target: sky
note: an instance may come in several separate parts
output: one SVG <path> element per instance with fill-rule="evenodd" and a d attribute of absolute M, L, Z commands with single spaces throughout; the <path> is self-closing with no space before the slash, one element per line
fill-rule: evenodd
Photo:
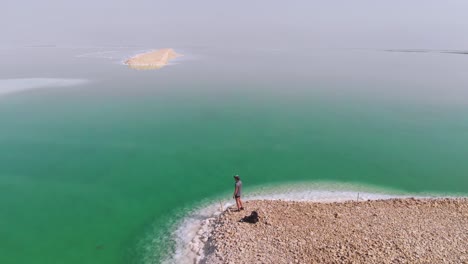
<path fill-rule="evenodd" d="M 82 0 L 78 1 L 60 0 L 3 0 L 0 4 L 1 14 L 0 18 L 1 46 L 50 45 L 81 46 L 118 45 L 184 46 L 257 47 L 280 48 L 311 47 L 368 48 L 468 49 L 468 0 L 396 0 L 388 1 L 366 0 L 283 1 L 259 0 L 222 1 L 206 0 L 190 1 L 126 0 Z"/>

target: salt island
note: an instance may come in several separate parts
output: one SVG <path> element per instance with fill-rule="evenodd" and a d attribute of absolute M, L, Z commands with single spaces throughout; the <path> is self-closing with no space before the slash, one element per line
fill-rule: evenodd
<path fill-rule="evenodd" d="M 136 55 L 125 61 L 125 64 L 129 66 L 130 68 L 143 70 L 152 69 L 159 69 L 167 65 L 169 61 L 175 58 L 182 56 L 181 54 L 176 53 L 173 49 L 169 48 L 164 48 L 166 49 L 161 49 L 148 52 Z"/>

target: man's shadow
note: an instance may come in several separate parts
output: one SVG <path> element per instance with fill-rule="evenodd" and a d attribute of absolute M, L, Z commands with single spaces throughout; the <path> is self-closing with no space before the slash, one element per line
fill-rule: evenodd
<path fill-rule="evenodd" d="M 258 222 L 259 220 L 259 216 L 257 212 L 256 211 L 252 211 L 250 215 L 246 216 L 245 216 L 240 220 L 238 221 L 241 222 L 245 222 L 254 224 Z"/>

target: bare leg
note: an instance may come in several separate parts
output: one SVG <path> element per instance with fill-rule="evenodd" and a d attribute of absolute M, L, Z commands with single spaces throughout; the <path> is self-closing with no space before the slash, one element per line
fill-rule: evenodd
<path fill-rule="evenodd" d="M 239 211 L 244 209 L 243 208 L 242 202 L 240 198 L 241 197 L 237 198 L 236 199 L 236 204 Z"/>

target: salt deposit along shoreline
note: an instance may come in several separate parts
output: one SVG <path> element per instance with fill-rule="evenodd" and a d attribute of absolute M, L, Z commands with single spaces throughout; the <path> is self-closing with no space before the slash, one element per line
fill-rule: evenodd
<path fill-rule="evenodd" d="M 468 263 L 468 198 L 391 198 L 393 199 L 335 202 L 319 202 L 267 200 L 251 200 L 245 202 L 246 211 L 236 212 L 231 208 L 209 221 L 211 231 L 204 248 L 204 258 L 194 262 L 207 264 L 230 263 L 400 263 Z M 238 221 L 254 210 L 260 214 L 260 220 L 256 225 Z"/>
<path fill-rule="evenodd" d="M 460 194 L 456 196 L 451 196 L 447 194 L 437 194 L 431 193 L 421 194 L 411 194 L 389 189 L 363 185 L 345 184 L 330 182 L 318 182 L 314 183 L 286 184 L 279 186 L 265 186 L 248 191 L 253 194 L 246 197 L 246 211 L 235 213 L 229 210 L 233 204 L 232 200 L 215 199 L 210 202 L 201 204 L 185 215 L 176 225 L 171 239 L 175 241 L 175 249 L 162 263 L 229 263 L 229 256 L 223 260 L 215 259 L 221 254 L 243 254 L 250 251 L 249 247 L 244 247 L 242 253 L 231 249 L 224 252 L 217 249 L 217 243 L 233 243 L 218 237 L 224 231 L 219 228 L 229 223 L 236 226 L 238 220 L 252 211 L 259 209 L 254 205 L 259 201 L 265 201 L 274 205 L 286 202 L 324 205 L 333 207 L 338 205 L 352 203 L 349 201 L 356 201 L 350 208 L 360 208 L 369 201 L 388 201 L 412 199 L 434 201 L 439 199 L 460 200 L 466 204 L 466 198 L 461 198 Z M 243 228 L 246 223 L 242 223 L 239 227 L 234 226 L 234 230 L 238 229 L 241 234 L 249 234 L 250 231 L 237 228 Z M 254 263 L 269 263 L 268 260 L 250 260 Z M 232 216 L 231 222 L 220 222 L 228 216 Z M 280 208 L 272 207 L 270 214 L 277 211 L 281 212 Z M 259 211 L 261 219 L 265 217 L 264 212 Z M 263 222 L 253 226 L 262 228 Z M 351 214 L 356 220 L 360 214 Z M 305 215 L 299 216 L 300 219 L 306 221 Z M 243 263 L 236 260 L 232 263 Z M 431 215 L 428 215 L 427 219 L 431 220 Z M 249 243 L 254 243 L 248 238 Z M 362 211 L 367 212 L 368 208 Z M 255 241 L 255 237 L 250 238 Z M 279 237 L 276 233 L 275 237 Z"/>
<path fill-rule="evenodd" d="M 354 208 L 352 212 L 348 212 L 349 220 L 365 225 L 367 220 L 377 217 L 366 218 L 366 214 L 370 214 L 374 205 L 378 214 L 381 218 L 386 209 L 391 207 L 378 205 L 377 202 L 401 201 L 411 200 L 435 202 L 441 200 L 437 207 L 445 213 L 450 213 L 450 211 L 444 211 L 447 206 L 443 200 L 451 201 L 455 200 L 462 203 L 463 216 L 468 217 L 466 210 L 467 197 L 462 194 L 422 193 L 415 194 L 374 186 L 360 185 L 330 182 L 303 182 L 287 184 L 266 186 L 261 186 L 250 189 L 246 198 L 246 210 L 238 213 L 231 212 L 233 202 L 224 195 L 205 201 L 184 214 L 185 216 L 175 223 L 171 237 L 164 238 L 174 241 L 174 249 L 162 260 L 154 260 L 145 263 L 198 263 L 229 263 L 229 254 L 240 255 L 235 250 L 237 244 L 227 238 L 220 239 L 219 235 L 228 231 L 219 228 L 231 226 L 241 234 L 256 234 L 244 229 L 256 225 L 259 231 L 266 227 L 263 219 L 282 211 L 295 212 L 291 209 L 286 210 L 279 205 L 283 203 L 293 203 L 292 208 L 296 207 L 295 203 L 313 207 L 317 205 L 326 207 L 330 209 L 339 209 L 342 204 L 350 207 L 344 211 Z M 306 214 L 294 215 L 297 221 L 305 221 L 304 227 L 320 218 L 325 222 L 330 214 L 324 214 L 320 211 L 306 212 L 316 217 L 310 220 Z M 253 225 L 237 222 L 244 216 L 257 209 L 260 215 L 260 223 Z M 420 212 L 419 218 L 426 222 L 434 220 L 435 225 L 440 225 L 440 221 L 431 214 L 425 214 L 424 207 Z M 291 231 L 287 229 L 298 225 L 289 225 L 287 221 L 277 221 L 277 228 L 282 228 L 285 234 Z M 242 254 L 254 252 L 251 246 L 252 242 L 247 236 L 248 240 Z M 231 243 L 229 247 L 225 244 L 224 249 L 232 247 L 229 251 L 218 250 L 219 243 Z M 394 210 L 388 213 L 395 217 L 400 222 L 409 217 L 398 218 Z M 269 263 L 267 259 L 259 260 L 246 260 L 256 263 Z M 282 233 L 272 235 L 267 233 L 261 237 L 281 237 Z M 323 234 L 321 225 L 315 225 L 318 234 Z M 256 206 L 257 201 L 261 202 L 266 201 L 269 205 Z M 338 212 L 338 216 L 333 223 L 341 224 L 337 222 L 343 215 Z M 403 201 L 400 207 L 404 209 L 408 207 Z M 237 259 L 232 263 L 243 263 L 241 259 Z M 377 203 L 369 208 L 368 203 Z M 251 237 L 255 241 L 261 241 L 256 237 Z M 224 255 L 223 260 L 215 259 Z M 267 212 L 262 212 L 265 208 L 269 208 Z M 464 222 L 468 222 L 468 218 L 465 218 Z M 381 222 L 386 223 L 384 218 Z M 371 226 L 376 224 L 371 222 Z M 282 263 L 280 258 L 278 263 Z"/>
<path fill-rule="evenodd" d="M 305 182 L 298 183 L 256 187 L 250 191 L 251 194 L 244 198 L 248 200 L 264 199 L 273 200 L 303 201 L 329 202 L 334 201 L 345 201 L 357 199 L 387 199 L 399 197 L 405 197 L 405 194 L 393 190 L 383 189 L 373 186 L 369 186 L 328 182 Z M 206 253 L 206 243 L 212 235 L 213 227 L 213 223 L 221 213 L 228 209 L 234 202 L 230 199 L 227 200 L 220 197 L 210 202 L 206 201 L 189 211 L 184 213 L 185 216 L 178 221 L 174 226 L 175 227 L 171 238 L 164 238 L 173 240 L 176 243 L 174 252 L 170 252 L 168 257 L 163 259 L 163 263 L 167 264 L 172 263 L 202 263 Z M 224 196 L 229 197 L 229 193 Z"/>

